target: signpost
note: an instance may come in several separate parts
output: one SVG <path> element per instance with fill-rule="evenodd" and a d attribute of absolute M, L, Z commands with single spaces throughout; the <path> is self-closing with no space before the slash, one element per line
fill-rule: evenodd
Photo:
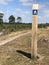
<path fill-rule="evenodd" d="M 38 24 L 37 26 L 38 20 L 38 4 L 33 4 L 32 13 L 32 38 L 31 51 L 31 57 L 32 59 L 36 59 L 37 57 L 37 28 Z"/>

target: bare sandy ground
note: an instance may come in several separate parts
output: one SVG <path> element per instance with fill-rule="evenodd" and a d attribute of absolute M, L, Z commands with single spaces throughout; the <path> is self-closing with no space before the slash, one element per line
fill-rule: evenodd
<path fill-rule="evenodd" d="M 32 32 L 30 31 L 28 32 L 22 33 L 16 36 L 11 37 L 6 39 L 2 41 L 0 41 L 0 46 L 12 41 L 15 39 L 28 34 Z"/>

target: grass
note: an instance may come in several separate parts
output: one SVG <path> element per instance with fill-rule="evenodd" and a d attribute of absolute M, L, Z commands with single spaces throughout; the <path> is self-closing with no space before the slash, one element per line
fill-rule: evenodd
<path fill-rule="evenodd" d="M 0 41 L 4 40 L 11 37 L 18 35 L 21 33 L 23 33 L 28 31 L 30 30 L 23 30 L 21 31 L 11 32 L 10 34 L 6 34 L 0 35 Z"/>
<path fill-rule="evenodd" d="M 32 38 L 31 34 L 26 35 L 14 40 L 14 41 L 8 43 L 2 46 L 0 46 L 0 65 L 49 65 L 49 40 L 48 42 L 49 38 L 49 30 L 45 29 L 41 29 L 39 30 L 38 31 L 38 53 L 43 56 L 45 56 L 43 60 L 39 61 L 41 62 L 31 60 L 30 56 L 31 52 L 31 38 Z M 46 39 L 47 39 L 47 40 L 46 41 Z M 28 57 L 29 57 L 29 58 L 28 59 Z"/>
<path fill-rule="evenodd" d="M 0 24 L 0 31 L 4 31 L 5 35 L 6 34 L 17 31 L 27 30 L 31 29 L 32 26 L 30 25 L 32 24 L 26 23 L 27 24 L 23 23 L 18 23 L 20 24 L 17 23 L 13 24 L 7 23 L 4 23 Z"/>

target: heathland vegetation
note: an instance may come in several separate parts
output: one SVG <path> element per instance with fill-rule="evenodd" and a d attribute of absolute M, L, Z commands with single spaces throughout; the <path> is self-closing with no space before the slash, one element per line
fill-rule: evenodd
<path fill-rule="evenodd" d="M 28 30 L 32 28 L 32 23 L 22 23 L 22 18 L 21 17 L 17 17 L 17 22 L 14 16 L 12 14 L 11 17 L 10 15 L 8 19 L 10 20 L 7 22 L 2 21 L 2 23 L 0 20 L 0 31 L 2 31 L 6 33 L 8 33 L 18 31 L 24 30 Z M 46 24 L 38 24 L 38 28 L 47 28 L 45 27 L 49 26 L 49 23 L 44 23 Z"/>

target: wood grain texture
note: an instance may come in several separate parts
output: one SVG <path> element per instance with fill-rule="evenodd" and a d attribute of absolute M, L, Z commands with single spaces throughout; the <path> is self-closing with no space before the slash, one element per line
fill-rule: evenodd
<path fill-rule="evenodd" d="M 38 15 L 33 15 L 32 18 L 32 38 L 31 51 L 31 58 L 36 58 L 37 56 L 37 27 Z"/>

